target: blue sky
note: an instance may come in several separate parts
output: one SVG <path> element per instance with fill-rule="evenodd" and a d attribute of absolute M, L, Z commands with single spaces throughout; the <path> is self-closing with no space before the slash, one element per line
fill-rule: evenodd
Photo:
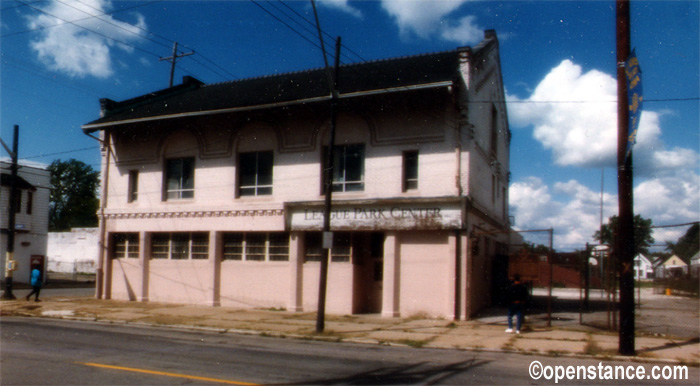
<path fill-rule="evenodd" d="M 320 20 L 329 46 L 334 36 L 343 37 L 343 63 L 433 52 L 479 43 L 485 29 L 495 29 L 501 42 L 501 59 L 513 139 L 511 147 L 511 212 L 519 229 L 555 228 L 555 248 L 564 249 L 583 248 L 599 224 L 601 176 L 604 172 L 604 218 L 617 213 L 615 154 L 615 1 L 423 1 L 401 0 L 367 1 L 318 0 Z M 99 98 L 122 100 L 164 88 L 168 86 L 169 64 L 158 59 L 169 55 L 176 40 L 182 52 L 196 52 L 176 63 L 175 84 L 188 74 L 208 83 L 321 67 L 323 63 L 309 1 L 153 1 L 147 2 L 88 0 L 1 0 L 0 5 L 0 135 L 9 144 L 13 125 L 20 125 L 20 157 L 48 164 L 55 159 L 77 158 L 99 169 L 99 153 L 95 140 L 83 135 L 80 126 L 99 117 Z M 700 57 L 698 1 L 674 1 L 633 1 L 631 5 L 632 41 L 642 66 L 645 103 L 635 155 L 635 212 L 661 226 L 700 220 Z M 679 238 L 687 228 L 659 228 L 654 233 L 658 244 Z"/>

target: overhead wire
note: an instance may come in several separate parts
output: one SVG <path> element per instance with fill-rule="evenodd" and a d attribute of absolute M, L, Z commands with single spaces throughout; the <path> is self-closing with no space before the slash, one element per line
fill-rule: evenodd
<path fill-rule="evenodd" d="M 166 48 L 170 48 L 175 41 L 174 40 L 158 34 L 137 25 L 129 25 L 142 31 L 148 35 L 154 36 L 168 43 L 167 45 L 152 39 L 145 35 L 138 34 L 131 30 L 114 24 L 104 19 L 98 17 L 102 15 L 94 15 L 99 19 L 113 25 L 117 26 L 125 31 L 155 43 Z M 230 76 L 236 78 L 236 76 L 232 74 L 225 69 L 203 55 L 197 49 L 196 54 L 211 63 Z M 206 65 L 193 58 L 189 58 L 191 59 L 200 65 L 224 79 L 228 78 L 217 71 L 210 68 Z M 74 0 L 97 11 L 102 13 L 102 10 L 93 7 L 80 0 Z M 187 44 L 182 44 L 182 46 L 190 48 Z M 60 0 L 55 0 L 68 5 L 70 5 Z M 164 0 L 158 0 L 157 3 Z M 72 8 L 79 9 L 74 7 Z"/>
<path fill-rule="evenodd" d="M 612 103 L 617 101 L 544 101 L 522 100 L 491 100 L 485 101 L 471 100 L 470 103 L 514 103 L 523 104 L 546 103 Z M 249 1 L 255 5 L 276 20 L 284 25 L 316 48 L 321 48 L 319 44 L 308 38 L 301 32 L 285 21 L 268 9 L 262 6 L 259 1 L 253 0 Z M 283 11 L 273 3 L 266 3 L 305 30 L 310 35 L 316 33 L 309 27 L 305 26 L 288 13 Z M 315 24 L 287 4 L 280 0 L 277 1 L 287 9 L 310 26 L 315 26 Z M 644 102 L 683 101 L 690 101 L 699 100 L 700 98 L 696 97 L 686 98 L 648 99 Z M 75 24 L 74 22 L 70 22 L 32 6 L 38 2 L 31 3 L 20 0 L 14 0 L 23 5 L 32 8 L 70 24 Z M 84 27 L 77 25 L 77 26 L 104 37 L 135 48 L 154 56 L 158 56 L 157 54 L 143 50 Z M 144 31 L 165 41 L 172 42 L 172 40 L 144 29 L 138 26 L 133 26 Z M 367 62 L 364 58 L 345 44 L 342 44 L 343 48 L 350 52 L 361 60 Z M 78 21 L 95 17 L 103 21 L 99 16 L 112 14 L 126 10 L 125 9 L 99 15 L 92 15 L 88 18 L 77 20 Z M 136 35 L 162 46 L 166 45 L 137 33 Z M 224 71 L 225 69 L 209 59 L 200 54 L 201 57 L 215 65 Z M 150 3 L 127 8 L 130 9 L 159 2 L 163 0 L 148 2 Z M 330 34 L 322 30 L 322 32 L 325 36 L 332 37 Z M 430 118 L 444 119 L 433 114 Z M 120 27 L 126 31 L 134 34 L 134 31 Z M 82 4 L 88 5 L 81 1 L 76 0 Z M 347 59 L 351 59 L 348 56 L 344 55 Z M 201 62 L 197 63 L 205 67 Z M 58 1 L 65 4 L 63 1 Z M 236 76 L 228 73 L 229 75 Z"/>
<path fill-rule="evenodd" d="M 76 1 L 101 13 L 98 14 L 91 14 L 81 9 L 61 0 L 56 0 L 57 2 L 89 15 L 88 17 L 83 18 L 72 21 L 67 20 L 32 5 L 36 3 L 29 3 L 22 0 L 14 0 L 23 5 L 57 19 L 63 21 L 63 24 L 59 24 L 41 27 L 4 35 L 0 35 L 0 37 L 7 37 L 27 32 L 31 32 L 55 27 L 67 24 L 71 24 L 109 40 L 116 42 L 144 53 L 160 58 L 161 56 L 153 52 L 149 51 L 115 38 L 106 35 L 76 23 L 91 19 L 97 19 L 103 22 L 158 45 L 166 48 L 170 48 L 169 46 L 149 37 L 148 35 L 154 36 L 171 44 L 175 42 L 171 39 L 167 38 L 149 31 L 137 25 L 128 24 L 132 27 L 144 31 L 147 35 L 138 33 L 133 30 L 120 25 L 102 17 L 126 10 L 163 1 L 159 0 L 120 10 L 111 12 L 105 12 L 79 0 Z M 193 61 L 203 67 L 225 80 L 229 79 L 220 72 L 195 59 Z M 237 78 L 222 67 L 217 65 L 218 68 L 222 70 L 230 76 Z M 179 66 L 177 67 L 193 76 L 198 77 L 197 75 L 193 74 L 188 70 Z M 202 58 L 212 63 L 215 63 L 200 53 L 199 54 Z"/>
<path fill-rule="evenodd" d="M 67 20 L 60 17 L 49 12 L 33 6 L 20 0 L 14 0 L 21 3 L 22 3 L 35 10 L 42 13 L 62 21 L 66 23 L 85 30 L 102 37 L 111 41 L 116 42 L 144 53 L 150 55 L 157 57 L 161 57 L 159 55 L 150 51 L 145 50 L 141 48 L 120 40 L 106 35 L 100 32 L 91 29 L 76 23 L 76 22 Z"/>

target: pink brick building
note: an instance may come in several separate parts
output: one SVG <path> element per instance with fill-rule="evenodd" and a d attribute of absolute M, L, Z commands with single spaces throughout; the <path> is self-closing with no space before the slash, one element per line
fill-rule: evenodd
<path fill-rule="evenodd" d="M 315 311 L 317 306 L 324 196 L 323 155 L 328 143 L 330 98 L 325 70 L 317 69 L 207 85 L 187 76 L 181 85 L 121 102 L 102 99 L 102 117 L 83 126 L 85 133 L 98 133 L 103 146 L 102 167 L 101 245 L 97 297 L 251 308 L 282 308 L 292 311 Z M 388 317 L 417 314 L 464 319 L 490 301 L 494 272 L 493 256 L 507 252 L 508 239 L 509 132 L 496 34 L 488 30 L 481 44 L 445 52 L 346 65 L 339 70 L 339 96 L 331 225 L 335 235 L 328 275 L 327 312 L 336 314 L 379 313 Z"/>

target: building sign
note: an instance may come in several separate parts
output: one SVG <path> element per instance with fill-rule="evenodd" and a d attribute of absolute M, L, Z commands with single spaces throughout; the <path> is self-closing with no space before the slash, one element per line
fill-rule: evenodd
<path fill-rule="evenodd" d="M 462 210 L 459 202 L 419 203 L 411 204 L 407 203 L 393 204 L 349 204 L 333 205 L 331 212 L 331 228 L 335 230 L 399 230 L 422 229 L 457 229 L 461 227 L 462 221 Z M 288 220 L 291 230 L 322 230 L 324 214 L 323 206 L 317 205 L 310 206 L 300 205 L 288 209 Z"/>

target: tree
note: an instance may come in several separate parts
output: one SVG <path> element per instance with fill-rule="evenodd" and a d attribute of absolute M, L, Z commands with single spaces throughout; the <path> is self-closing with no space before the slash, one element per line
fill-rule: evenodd
<path fill-rule="evenodd" d="M 49 231 L 64 231 L 74 227 L 92 227 L 97 226 L 97 211 L 99 203 L 97 196 L 97 190 L 99 186 L 99 172 L 94 170 L 91 166 L 74 159 L 63 161 L 59 159 L 52 162 L 49 168 L 51 175 L 51 182 L 49 216 Z"/>
<path fill-rule="evenodd" d="M 642 254 L 649 255 L 649 248 L 655 241 L 652 235 L 652 220 L 643 218 L 639 215 L 635 215 L 633 221 L 635 248 L 634 255 Z M 593 238 L 602 244 L 606 244 L 611 246 L 615 246 L 614 240 L 618 225 L 618 216 L 613 216 L 609 218 L 608 223 L 603 225 L 602 229 L 594 233 Z"/>
<path fill-rule="evenodd" d="M 667 250 L 688 262 L 700 249 L 700 223 L 696 223 L 687 230 L 685 235 L 680 238 L 677 243 L 667 242 Z"/>

